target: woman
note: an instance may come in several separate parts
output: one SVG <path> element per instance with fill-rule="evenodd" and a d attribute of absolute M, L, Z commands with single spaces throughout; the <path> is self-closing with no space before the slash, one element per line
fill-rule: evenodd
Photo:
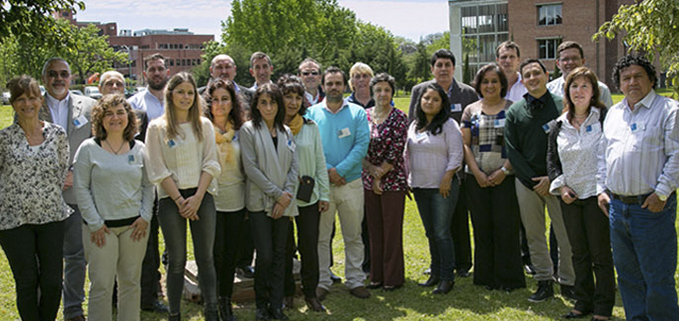
<path fill-rule="evenodd" d="M 185 72 L 180 72 L 171 78 L 165 91 L 165 112 L 163 116 L 152 121 L 147 130 L 147 151 L 145 155 L 149 180 L 158 186 L 159 209 L 158 218 L 164 237 L 169 259 L 169 266 L 167 272 L 167 293 L 170 311 L 169 320 L 180 320 L 181 297 L 184 283 L 184 271 L 186 260 L 186 225 L 188 219 L 191 230 L 195 257 L 198 268 L 200 291 L 205 304 L 205 320 L 218 321 L 215 272 L 213 258 L 216 218 L 213 196 L 216 192 L 216 182 L 212 179 L 220 174 L 220 167 L 217 158 L 214 130 L 209 120 L 201 116 L 201 103 L 196 94 L 196 85 L 193 76 Z"/>
<path fill-rule="evenodd" d="M 457 201 L 459 189 L 459 181 L 455 174 L 461 165 L 463 157 L 463 145 L 460 130 L 456 121 L 450 117 L 450 102 L 444 89 L 432 82 L 424 90 L 418 100 L 415 110 L 415 120 L 409 125 L 406 148 L 406 156 L 409 162 L 409 185 L 413 188 L 413 192 L 429 243 L 431 259 L 431 275 L 427 281 L 418 285 L 426 287 L 437 286 L 432 294 L 446 294 L 454 287 L 454 247 L 450 229 L 453 210 Z"/>
<path fill-rule="evenodd" d="M 494 63 L 485 66 L 477 72 L 474 82 L 475 91 L 482 99 L 468 106 L 463 113 L 461 129 L 464 142 L 466 169 L 467 173 L 472 174 L 475 179 L 467 179 L 465 183 L 472 216 L 475 243 L 474 284 L 484 286 L 488 289 L 501 289 L 506 291 L 526 287 L 522 267 L 519 238 L 520 221 L 511 166 L 506 156 L 503 136 L 505 112 L 513 102 L 503 99 L 507 90 L 507 80 L 501 67 Z"/>
<path fill-rule="evenodd" d="M 278 80 L 278 85 L 281 90 L 285 107 L 285 125 L 289 127 L 293 135 L 299 161 L 299 178 L 298 185 L 301 185 L 295 201 L 299 214 L 295 219 L 297 227 L 297 238 L 298 250 L 301 256 L 301 273 L 302 288 L 308 308 L 312 311 L 321 312 L 326 311 L 318 299 L 315 292 L 319 281 L 318 242 L 320 213 L 325 212 L 329 206 L 329 181 L 326 168 L 326 164 L 319 132 L 317 125 L 312 121 L 303 117 L 307 109 L 304 91 L 304 86 L 298 77 L 290 75 L 285 75 Z M 295 283 L 292 272 L 292 262 L 294 251 L 294 236 L 292 232 L 292 224 L 290 224 L 287 241 L 286 251 L 285 278 L 285 308 L 293 309 L 293 298 L 295 291 Z M 313 185 L 309 185 L 311 180 Z"/>
<path fill-rule="evenodd" d="M 89 294 L 88 315 L 91 320 L 112 320 L 111 298 L 116 277 L 119 287 L 117 304 L 118 306 L 118 320 L 139 320 L 141 290 L 140 283 L 142 262 L 145 254 L 148 236 L 147 232 L 152 215 L 153 200 L 155 196 L 153 186 L 148 180 L 143 159 L 145 147 L 143 142 L 133 140 L 137 129 L 136 117 L 125 97 L 117 94 L 105 96 L 98 101 L 92 112 L 92 125 L 94 137 L 86 140 L 81 144 L 75 156 L 74 181 L 76 196 L 83 220 L 82 236 L 86 259 L 89 265 L 89 278 L 91 282 Z"/>
<path fill-rule="evenodd" d="M 597 167 L 597 152 L 602 132 L 602 126 L 606 111 L 605 105 L 600 101 L 600 94 L 596 75 L 586 67 L 580 67 L 569 73 L 564 85 L 564 112 L 550 130 L 548 144 L 548 172 L 551 182 L 550 193 L 560 196 L 564 222 L 571 245 L 575 275 L 574 295 L 577 300 L 574 307 L 564 318 L 580 318 L 593 312 L 593 320 L 609 320 L 615 300 L 615 283 L 609 233 L 609 220 L 597 205 L 596 177 Z"/>
<path fill-rule="evenodd" d="M 4 129 L 0 130 L 0 211 L 0 243 L 5 253 L 14 277 L 15 283 L 17 308 L 22 320 L 55 320 L 61 299 L 62 267 L 62 250 L 64 234 L 64 221 L 72 212 L 62 197 L 62 188 L 69 165 L 69 149 L 65 130 L 51 123 L 40 121 L 38 115 L 43 102 L 38 84 L 33 78 L 23 75 L 10 80 L 7 86 L 10 92 L 10 103 L 15 112 L 16 122 Z"/>
<path fill-rule="evenodd" d="M 273 84 L 267 84 L 257 88 L 252 101 L 251 110 L 252 120 L 245 123 L 241 129 L 242 160 L 246 175 L 246 205 L 249 216 L 255 248 L 257 252 L 255 274 L 256 320 L 267 320 L 271 318 L 279 320 L 289 319 L 283 312 L 285 250 L 290 219 L 298 214 L 297 207 L 292 204 L 299 171 L 296 147 L 293 136 L 289 128 L 283 124 L 285 113 L 283 101 L 279 88 Z"/>
<path fill-rule="evenodd" d="M 363 161 L 363 176 L 366 216 L 370 239 L 370 283 L 367 287 L 372 289 L 381 287 L 387 292 L 401 287 L 404 282 L 404 264 L 402 238 L 405 198 L 407 186 L 403 154 L 407 133 L 407 115 L 390 104 L 395 90 L 395 79 L 386 73 L 380 73 L 370 80 L 370 88 L 376 106 L 367 110 L 367 117 L 370 127 L 370 142 L 367 154 Z"/>
<path fill-rule="evenodd" d="M 219 301 L 219 312 L 223 321 L 235 321 L 231 306 L 231 298 L 238 250 L 240 246 L 241 232 L 245 227 L 245 177 L 241 161 L 240 143 L 238 135 L 240 128 L 244 122 L 244 115 L 240 100 L 231 81 L 219 79 L 211 83 L 205 93 L 205 98 L 208 108 L 204 108 L 204 115 L 211 120 L 215 130 L 215 138 L 217 146 L 217 153 L 222 173 L 217 177 L 218 189 L 218 195 L 215 199 L 216 214 L 216 231 L 214 249 L 215 268 L 217 278 Z"/>

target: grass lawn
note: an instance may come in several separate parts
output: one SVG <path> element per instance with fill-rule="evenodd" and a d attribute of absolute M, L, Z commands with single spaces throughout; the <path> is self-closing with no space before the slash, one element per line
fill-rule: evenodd
<path fill-rule="evenodd" d="M 454 290 L 446 296 L 435 296 L 430 294 L 431 289 L 418 288 L 417 283 L 427 279 L 422 273 L 429 264 L 428 244 L 424 232 L 414 201 L 406 200 L 406 207 L 404 229 L 404 243 L 406 283 L 404 288 L 391 292 L 373 291 L 373 296 L 366 300 L 357 299 L 348 294 L 348 289 L 343 285 L 334 285 L 324 304 L 328 310 L 327 314 L 310 313 L 305 306 L 302 297 L 297 297 L 295 303 L 298 308 L 287 314 L 293 320 L 458 320 L 557 320 L 570 309 L 571 304 L 560 296 L 542 303 L 530 303 L 526 299 L 536 288 L 536 282 L 527 275 L 527 288 L 507 293 L 500 291 L 489 291 L 472 283 L 472 278 L 457 279 Z M 15 304 L 14 281 L 3 251 L 0 257 L 0 320 L 19 320 Z M 337 275 L 343 276 L 343 245 L 340 232 L 335 239 L 333 247 L 335 262 L 333 270 Z M 187 320 L 202 320 L 202 306 L 193 303 L 183 302 L 182 314 Z M 254 320 L 254 303 L 239 304 L 234 311 L 239 320 Z M 0 128 L 6 127 L 11 121 L 13 112 L 9 106 L 1 106 L 0 111 Z M 623 320 L 624 313 L 618 294 L 613 314 L 613 320 Z M 395 98 L 395 105 L 402 110 L 408 110 L 409 96 Z M 167 320 L 166 316 L 142 312 L 142 320 Z M 622 95 L 612 95 L 615 103 L 622 99 Z M 676 273 L 675 280 L 679 277 Z"/>

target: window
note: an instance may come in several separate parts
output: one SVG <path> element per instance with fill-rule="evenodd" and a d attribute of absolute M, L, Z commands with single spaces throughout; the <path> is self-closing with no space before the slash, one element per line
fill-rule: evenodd
<path fill-rule="evenodd" d="M 538 6 L 538 25 L 543 26 L 557 25 L 562 24 L 562 4 L 552 4 L 550 5 L 542 5 Z"/>
<path fill-rule="evenodd" d="M 551 39 L 538 39 L 539 55 L 539 59 L 557 59 L 557 48 L 561 42 L 561 38 L 555 38 Z"/>

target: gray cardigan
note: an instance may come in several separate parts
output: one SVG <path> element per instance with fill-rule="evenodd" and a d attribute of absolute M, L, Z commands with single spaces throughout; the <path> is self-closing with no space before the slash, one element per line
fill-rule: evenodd
<path fill-rule="evenodd" d="M 240 136 L 242 163 L 246 174 L 246 207 L 250 212 L 264 211 L 270 216 L 276 202 L 283 192 L 287 192 L 293 195 L 293 200 L 285 211 L 283 216 L 297 216 L 298 212 L 294 198 L 299 169 L 298 158 L 293 136 L 287 125 L 284 132 L 277 128 L 278 144 L 274 147 L 272 138 L 266 125 L 263 121 L 257 129 L 252 122 L 248 121 L 240 128 Z"/>

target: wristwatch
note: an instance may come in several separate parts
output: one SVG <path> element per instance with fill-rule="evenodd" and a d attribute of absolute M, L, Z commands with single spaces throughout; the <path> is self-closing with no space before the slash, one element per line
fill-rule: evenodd
<path fill-rule="evenodd" d="M 503 166 L 499 169 L 506 175 L 510 174 L 509 173 L 509 170 Z"/>
<path fill-rule="evenodd" d="M 656 194 L 658 197 L 660 201 L 665 202 L 667 201 L 668 197 L 667 195 L 662 195 L 656 192 Z"/>

